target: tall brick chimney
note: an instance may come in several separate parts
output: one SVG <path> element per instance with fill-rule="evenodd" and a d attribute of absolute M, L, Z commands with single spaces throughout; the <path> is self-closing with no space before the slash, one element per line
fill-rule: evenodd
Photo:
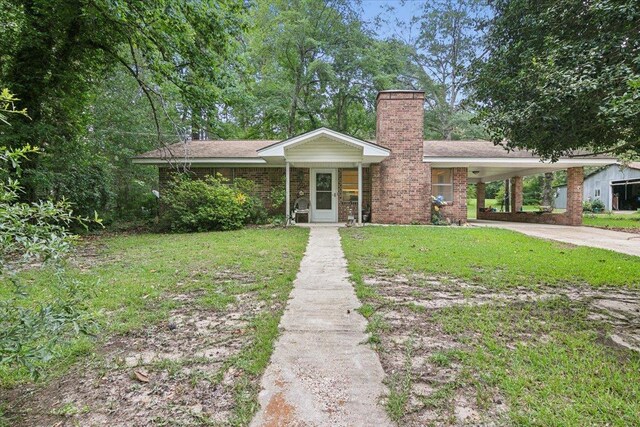
<path fill-rule="evenodd" d="M 377 143 L 392 150 L 390 156 L 379 164 L 371 166 L 372 182 L 372 200 L 371 213 L 373 222 L 406 224 L 415 223 L 426 223 L 430 221 L 430 165 L 423 162 L 424 91 L 394 90 L 380 92 L 377 97 L 376 105 L 377 113 L 376 139 Z"/>

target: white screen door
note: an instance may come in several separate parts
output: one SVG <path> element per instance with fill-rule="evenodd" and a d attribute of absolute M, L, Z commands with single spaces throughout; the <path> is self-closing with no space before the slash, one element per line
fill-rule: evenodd
<path fill-rule="evenodd" d="M 333 169 L 316 169 L 311 171 L 310 183 L 311 185 L 311 220 L 315 222 L 337 222 L 337 171 Z"/>

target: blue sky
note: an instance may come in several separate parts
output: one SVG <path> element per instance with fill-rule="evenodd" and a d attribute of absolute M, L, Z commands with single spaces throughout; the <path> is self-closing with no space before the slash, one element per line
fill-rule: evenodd
<path fill-rule="evenodd" d="M 381 22 L 379 26 L 373 28 L 383 37 L 387 37 L 395 35 L 405 38 L 408 34 L 398 28 L 396 22 L 403 23 L 408 26 L 411 19 L 422 7 L 427 0 L 407 0 L 403 2 L 399 0 L 362 0 L 361 7 L 363 11 L 363 16 L 365 20 L 372 21 L 379 16 L 385 22 Z"/>

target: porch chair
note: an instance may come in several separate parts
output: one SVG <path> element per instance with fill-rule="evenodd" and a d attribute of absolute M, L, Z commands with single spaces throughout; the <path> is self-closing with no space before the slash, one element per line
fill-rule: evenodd
<path fill-rule="evenodd" d="M 291 215 L 294 223 L 296 223 L 298 214 L 306 214 L 309 219 L 310 204 L 309 200 L 304 197 L 298 197 L 294 202 L 293 211 Z"/>

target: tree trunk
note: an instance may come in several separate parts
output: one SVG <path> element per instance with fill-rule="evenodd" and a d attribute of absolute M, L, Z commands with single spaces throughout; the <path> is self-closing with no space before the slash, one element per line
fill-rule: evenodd
<path fill-rule="evenodd" d="M 552 183 L 553 181 L 553 172 L 546 172 L 544 175 L 542 194 L 542 206 L 553 206 L 555 201 L 553 195 Z"/>

